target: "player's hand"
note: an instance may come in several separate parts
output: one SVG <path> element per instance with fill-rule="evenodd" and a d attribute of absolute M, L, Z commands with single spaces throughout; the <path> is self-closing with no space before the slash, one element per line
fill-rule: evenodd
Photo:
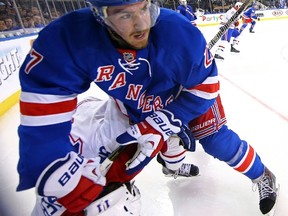
<path fill-rule="evenodd" d="M 184 147 L 186 150 L 191 151 L 195 151 L 196 147 L 196 142 L 194 137 L 189 127 L 185 125 L 182 125 L 181 127 L 181 131 L 177 134 L 181 141 L 181 143 Z"/>
<path fill-rule="evenodd" d="M 99 196 L 103 189 L 103 187 L 106 183 L 106 178 L 102 174 L 100 170 L 100 158 L 86 159 L 79 155 L 74 152 L 69 152 L 65 158 L 58 159 L 50 164 L 43 172 L 39 178 L 36 185 L 37 191 L 37 195 L 41 197 L 55 197 L 58 203 L 62 205 L 66 210 L 66 212 L 73 213 L 81 212 L 84 209 Z"/>
<path fill-rule="evenodd" d="M 100 170 L 100 158 L 93 159 L 89 159 L 83 167 L 82 174 L 78 183 L 76 187 L 68 194 L 56 200 L 61 204 L 70 212 L 78 212 L 82 210 L 88 206 L 92 202 L 96 199 L 102 190 L 106 183 L 106 178 L 102 174 Z"/>
<path fill-rule="evenodd" d="M 128 175 L 139 171 L 145 167 L 150 161 L 161 149 L 165 145 L 165 141 L 172 135 L 181 132 L 181 127 L 182 123 L 179 119 L 175 119 L 173 114 L 166 110 L 161 110 L 163 111 L 158 111 L 149 116 L 143 121 L 135 125 L 129 127 L 126 132 L 117 137 L 116 141 L 121 145 L 126 145 L 138 143 L 140 147 L 128 165 L 127 169 Z"/>

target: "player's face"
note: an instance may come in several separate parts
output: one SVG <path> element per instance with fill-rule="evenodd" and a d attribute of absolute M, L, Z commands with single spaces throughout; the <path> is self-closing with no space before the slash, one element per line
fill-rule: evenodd
<path fill-rule="evenodd" d="M 124 6 L 118 6 L 108 7 L 107 12 L 107 16 L 106 21 L 109 26 L 120 36 L 129 44 L 136 49 L 140 49 L 146 47 L 148 43 L 148 39 L 151 25 L 151 19 L 150 15 L 149 4 L 147 1 L 137 3 L 133 4 Z"/>
<path fill-rule="evenodd" d="M 180 0 L 180 4 L 186 6 L 187 5 L 187 1 L 185 0 Z"/>

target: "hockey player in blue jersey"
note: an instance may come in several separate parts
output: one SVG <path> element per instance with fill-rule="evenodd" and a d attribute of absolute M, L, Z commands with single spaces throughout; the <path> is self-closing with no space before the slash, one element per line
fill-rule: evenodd
<path fill-rule="evenodd" d="M 20 106 L 21 120 L 18 130 L 19 138 L 19 157 L 18 168 L 20 180 L 17 190 L 20 191 L 36 187 L 37 201 L 32 215 L 73 215 L 89 208 L 111 182 L 124 183 L 131 180 L 159 153 L 164 166 L 170 167 L 169 155 L 164 155 L 169 152 L 170 144 L 169 140 L 176 136 L 180 137 L 185 148 L 191 151 L 196 150 L 190 131 L 197 138 L 207 153 L 222 161 L 249 178 L 259 187 L 260 209 L 264 215 L 273 208 L 276 198 L 276 178 L 261 161 L 259 156 L 249 144 L 227 127 L 225 114 L 218 94 L 219 88 L 217 67 L 201 32 L 178 14 L 171 10 L 160 8 L 152 2 L 144 0 L 90 0 L 92 10 L 86 8 L 70 13 L 51 23 L 40 32 L 22 66 L 19 73 L 21 88 Z M 91 152 L 83 152 L 84 147 L 82 140 L 69 138 L 77 102 L 77 95 L 87 90 L 92 81 L 111 97 L 93 118 L 101 118 L 97 123 L 97 130 L 92 132 L 95 136 Z M 126 147 L 109 169 L 103 172 L 100 163 L 108 155 L 120 145 Z M 120 121 L 126 128 L 117 125 Z M 173 43 L 180 37 L 178 44 Z M 83 112 L 94 111 L 84 109 Z M 110 117 L 103 119 L 101 115 Z"/>
<path fill-rule="evenodd" d="M 260 17 L 259 19 L 256 14 L 255 3 L 253 3 L 249 8 L 245 10 L 242 16 L 242 21 L 243 23 L 240 29 L 240 33 L 242 33 L 242 31 L 246 28 L 249 23 L 251 24 L 250 29 L 249 27 L 249 32 L 251 33 L 255 33 L 254 30 L 254 28 L 256 24 L 256 20 L 260 21 Z"/>
<path fill-rule="evenodd" d="M 180 5 L 177 8 L 177 12 L 181 14 L 185 17 L 195 26 L 197 26 L 196 21 L 197 17 L 193 10 L 192 6 L 191 6 L 187 4 L 187 0 L 179 0 Z"/>

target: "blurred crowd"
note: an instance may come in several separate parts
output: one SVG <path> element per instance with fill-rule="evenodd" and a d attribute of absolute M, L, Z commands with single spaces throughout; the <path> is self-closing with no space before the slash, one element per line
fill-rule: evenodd
<path fill-rule="evenodd" d="M 16 30 L 24 30 L 20 33 L 25 33 L 25 30 L 29 29 L 42 28 L 50 22 L 68 12 L 81 8 L 86 7 L 85 1 L 77 0 L 70 1 L 52 0 L 0 0 L 0 32 L 9 32 L 14 31 L 19 36 L 19 31 Z M 6 34 L 6 36 L 16 36 L 13 34 Z"/>

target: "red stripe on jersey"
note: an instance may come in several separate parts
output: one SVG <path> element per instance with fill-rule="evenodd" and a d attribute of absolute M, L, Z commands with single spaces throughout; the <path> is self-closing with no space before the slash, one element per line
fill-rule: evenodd
<path fill-rule="evenodd" d="M 185 152 L 186 154 L 186 150 L 185 150 L 180 153 L 176 155 L 167 155 L 163 153 L 161 154 L 164 156 L 168 158 L 173 158 L 178 157 L 184 154 Z M 161 150 L 161 152 L 162 152 L 162 151 Z"/>
<path fill-rule="evenodd" d="M 195 89 L 201 91 L 210 93 L 214 93 L 218 91 L 219 89 L 219 82 L 215 83 L 209 84 L 200 84 L 188 90 L 190 90 Z"/>
<path fill-rule="evenodd" d="M 248 151 L 249 151 L 241 165 L 237 168 L 234 169 L 238 171 L 240 172 L 243 172 L 247 170 L 247 168 L 251 166 L 252 165 L 255 153 L 254 149 L 249 145 L 248 146 Z"/>
<path fill-rule="evenodd" d="M 75 99 L 67 101 L 65 101 L 54 103 L 47 104 L 33 103 L 20 101 L 20 111 L 22 115 L 33 116 L 42 116 L 55 114 L 59 114 L 73 111 L 76 107 L 77 103 L 77 98 L 75 98 Z"/>

